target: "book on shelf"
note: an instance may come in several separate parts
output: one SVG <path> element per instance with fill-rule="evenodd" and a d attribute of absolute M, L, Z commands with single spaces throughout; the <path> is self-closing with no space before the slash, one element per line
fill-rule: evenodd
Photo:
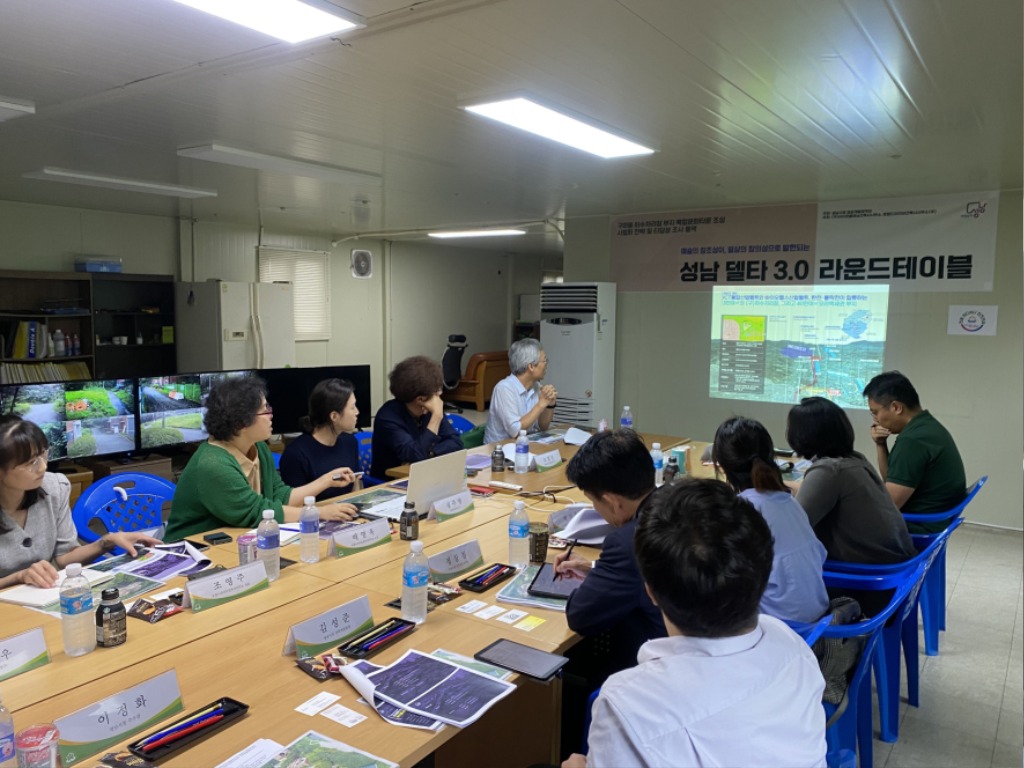
<path fill-rule="evenodd" d="M 92 378 L 87 364 L 83 361 L 56 362 L 46 361 L 37 363 L 0 363 L 0 384 L 41 383 L 59 381 L 84 380 Z"/>

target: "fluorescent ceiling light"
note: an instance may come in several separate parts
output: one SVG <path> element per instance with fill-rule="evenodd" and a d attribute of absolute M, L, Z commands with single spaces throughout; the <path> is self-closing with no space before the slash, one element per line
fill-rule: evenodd
<path fill-rule="evenodd" d="M 32 102 L 17 100 L 4 97 L 0 97 L 0 122 L 10 119 L 27 115 L 31 115 L 35 113 L 35 107 Z"/>
<path fill-rule="evenodd" d="M 111 176 L 51 167 L 44 168 L 24 174 L 25 178 L 59 182 L 118 190 L 194 199 L 217 196 L 217 192 L 213 190 L 128 178 Z"/>
<path fill-rule="evenodd" d="M 441 239 L 456 238 L 491 237 L 504 236 L 516 236 L 525 235 L 527 231 L 520 229 L 481 229 L 481 230 L 447 231 L 430 232 L 427 236 Z"/>
<path fill-rule="evenodd" d="M 302 2 L 298 0 L 176 0 L 177 2 L 291 43 L 296 43 L 365 26 L 363 18 L 321 0 Z"/>
<path fill-rule="evenodd" d="M 532 133 L 605 158 L 652 154 L 654 150 L 598 127 L 589 118 L 569 116 L 567 109 L 559 107 L 557 111 L 523 95 L 490 102 L 462 106 L 466 110 Z"/>
<path fill-rule="evenodd" d="M 379 181 L 379 175 L 332 166 L 319 164 L 277 156 L 264 154 L 217 144 L 208 144 L 197 146 L 179 148 L 177 154 L 181 157 L 189 158 L 290 175 L 310 177 L 337 183 L 364 182 L 368 180 Z"/>

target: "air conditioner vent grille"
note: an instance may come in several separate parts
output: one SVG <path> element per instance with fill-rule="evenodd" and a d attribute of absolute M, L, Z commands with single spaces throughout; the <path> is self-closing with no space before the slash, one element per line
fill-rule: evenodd
<path fill-rule="evenodd" d="M 552 283 L 541 286 L 541 312 L 598 313 L 598 287 L 594 285 L 577 285 Z"/>

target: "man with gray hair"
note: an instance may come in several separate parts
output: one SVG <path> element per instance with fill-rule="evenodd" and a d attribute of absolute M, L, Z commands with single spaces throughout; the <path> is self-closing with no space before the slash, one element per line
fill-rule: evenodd
<path fill-rule="evenodd" d="M 539 385 L 545 375 L 548 361 L 545 353 L 538 340 L 527 338 L 515 342 L 509 349 L 509 358 L 511 374 L 497 384 L 492 393 L 489 413 L 484 439 L 484 443 L 492 443 L 517 437 L 521 429 L 533 432 L 544 430 L 550 425 L 558 394 L 553 385 Z"/>

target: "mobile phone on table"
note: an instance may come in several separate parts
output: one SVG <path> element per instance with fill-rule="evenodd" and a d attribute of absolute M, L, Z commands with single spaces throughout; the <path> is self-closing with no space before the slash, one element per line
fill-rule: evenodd
<path fill-rule="evenodd" d="M 212 545 L 227 543 L 231 542 L 233 540 L 231 536 L 222 532 L 214 532 L 203 535 L 203 540 Z"/>
<path fill-rule="evenodd" d="M 202 551 L 208 549 L 210 545 L 206 543 L 199 541 L 191 539 L 185 539 L 184 541 L 196 549 Z"/>

